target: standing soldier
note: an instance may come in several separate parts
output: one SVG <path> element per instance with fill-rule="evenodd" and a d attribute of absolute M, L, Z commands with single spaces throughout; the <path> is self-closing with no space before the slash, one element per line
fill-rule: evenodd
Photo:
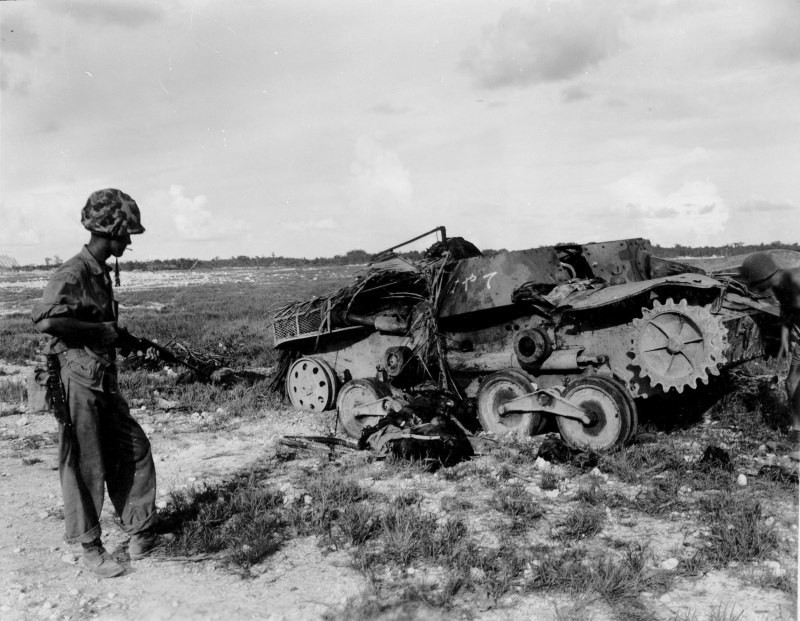
<path fill-rule="evenodd" d="M 81 223 L 91 234 L 90 241 L 78 254 L 61 265 L 47 284 L 42 299 L 33 309 L 32 318 L 38 330 L 51 336 L 45 350 L 51 375 L 65 406 L 59 425 L 59 470 L 64 506 L 66 541 L 82 543 L 82 565 L 102 577 L 118 576 L 126 570 L 102 546 L 100 520 L 106 487 L 124 531 L 130 535 L 129 554 L 135 561 L 151 552 L 157 540 L 154 530 L 156 479 L 150 444 L 140 425 L 131 416 L 127 402 L 119 392 L 116 359 L 118 305 L 114 298 L 107 259 L 120 257 L 131 242 L 131 235 L 143 233 L 138 206 L 130 196 L 116 189 L 104 189 L 92 193 L 81 213 Z"/>
<path fill-rule="evenodd" d="M 762 252 L 749 255 L 742 264 L 741 273 L 750 288 L 758 292 L 772 291 L 780 305 L 781 315 L 781 342 L 778 357 L 780 361 L 789 354 L 790 364 L 786 385 L 792 420 L 790 435 L 792 449 L 789 455 L 792 460 L 800 462 L 800 284 L 800 268 L 780 269 L 770 254 Z"/>

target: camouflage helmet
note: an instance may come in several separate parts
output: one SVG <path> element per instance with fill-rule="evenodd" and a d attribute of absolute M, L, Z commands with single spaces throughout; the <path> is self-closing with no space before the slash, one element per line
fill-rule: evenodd
<path fill-rule="evenodd" d="M 82 225 L 88 230 L 95 234 L 112 239 L 121 238 L 134 234 L 141 234 L 145 230 L 141 223 L 140 211 L 135 201 L 127 194 L 117 189 L 110 188 L 93 192 L 82 209 L 81 218 Z"/>
<path fill-rule="evenodd" d="M 751 287 L 757 287 L 765 285 L 772 276 L 780 270 L 772 256 L 765 252 L 757 252 L 746 257 L 740 269 L 740 274 L 744 281 Z"/>

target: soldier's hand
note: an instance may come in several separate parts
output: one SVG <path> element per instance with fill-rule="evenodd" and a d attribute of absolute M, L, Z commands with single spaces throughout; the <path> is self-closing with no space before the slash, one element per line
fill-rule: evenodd
<path fill-rule="evenodd" d="M 788 357 L 789 353 L 789 340 L 788 335 L 782 334 L 781 342 L 779 350 L 777 356 L 777 361 L 782 362 Z"/>
<path fill-rule="evenodd" d="M 153 362 L 159 360 L 159 354 L 157 349 L 153 347 L 149 347 L 144 354 L 145 360 Z"/>
<path fill-rule="evenodd" d="M 116 322 L 104 322 L 98 325 L 98 333 L 97 340 L 100 345 L 107 346 L 111 346 L 116 344 L 119 337 Z"/>

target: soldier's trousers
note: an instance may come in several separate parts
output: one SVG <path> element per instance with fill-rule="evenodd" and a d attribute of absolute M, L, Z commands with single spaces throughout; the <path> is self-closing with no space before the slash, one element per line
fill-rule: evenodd
<path fill-rule="evenodd" d="M 156 513 L 155 504 L 156 482 L 155 470 L 149 441 L 141 427 L 131 415 L 127 402 L 118 391 L 114 380 L 111 392 L 92 390 L 70 379 L 68 374 L 62 373 L 73 427 L 59 425 L 59 469 L 64 506 L 66 537 L 67 542 L 88 543 L 101 536 L 100 517 L 104 500 L 105 486 L 125 532 L 133 535 L 155 524 Z"/>

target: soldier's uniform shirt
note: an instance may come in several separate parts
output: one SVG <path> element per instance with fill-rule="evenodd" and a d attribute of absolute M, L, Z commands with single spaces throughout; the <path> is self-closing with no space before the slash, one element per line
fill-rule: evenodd
<path fill-rule="evenodd" d="M 800 365 L 800 267 L 784 270 L 778 285 L 773 289 L 774 294 L 780 305 L 782 321 L 789 327 L 792 344 L 791 362 L 793 366 Z"/>
<path fill-rule="evenodd" d="M 59 468 L 64 505 L 66 535 L 67 541 L 89 543 L 101 535 L 99 521 L 106 488 L 125 531 L 134 534 L 152 526 L 155 519 L 155 471 L 149 441 L 140 426 L 132 417 L 127 403 L 118 390 L 115 349 L 91 347 L 77 339 L 50 337 L 45 352 L 58 354 L 73 430 L 59 424 Z M 60 266 L 47 284 L 41 301 L 35 305 L 31 315 L 34 322 L 49 318 L 71 318 L 95 323 L 116 321 L 118 307 L 113 295 L 108 266 L 99 263 L 85 245 L 80 253 Z"/>
<path fill-rule="evenodd" d="M 35 323 L 46 318 L 72 318 L 89 322 L 108 322 L 117 320 L 118 306 L 113 297 L 108 266 L 99 263 L 85 245 L 79 254 L 62 264 L 56 271 L 46 286 L 42 300 L 33 309 L 32 318 Z M 73 380 L 90 388 L 101 390 L 105 369 L 113 364 L 115 357 L 114 348 L 103 349 L 86 347 L 84 343 L 76 341 L 72 342 L 55 337 L 50 337 L 44 352 L 61 354 L 62 366 L 71 376 Z"/>

